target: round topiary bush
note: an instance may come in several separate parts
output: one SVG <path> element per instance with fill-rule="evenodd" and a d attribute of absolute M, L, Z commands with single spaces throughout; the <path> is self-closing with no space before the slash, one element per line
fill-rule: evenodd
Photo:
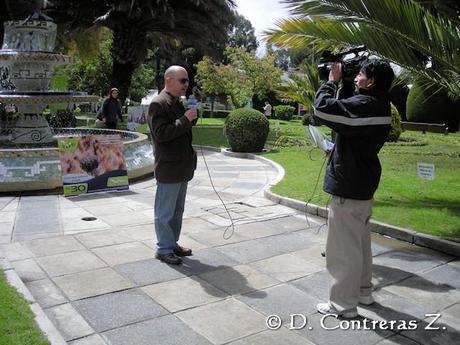
<path fill-rule="evenodd" d="M 391 104 L 391 128 L 387 138 L 387 141 L 392 142 L 397 142 L 401 134 L 402 130 L 401 117 L 399 113 L 399 112 L 394 104 Z"/>
<path fill-rule="evenodd" d="M 263 114 L 255 109 L 245 108 L 241 108 L 233 111 L 226 118 L 224 130 L 229 144 L 233 152 L 259 152 L 263 150 L 269 131 L 269 122 Z"/>
<path fill-rule="evenodd" d="M 279 105 L 274 107 L 274 112 L 275 118 L 280 119 L 278 120 L 283 120 L 287 121 L 291 120 L 294 114 L 295 109 L 293 106 L 287 105 Z"/>

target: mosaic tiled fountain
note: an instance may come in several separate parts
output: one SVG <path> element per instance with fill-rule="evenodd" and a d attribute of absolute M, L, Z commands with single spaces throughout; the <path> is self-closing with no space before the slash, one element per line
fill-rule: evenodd
<path fill-rule="evenodd" d="M 0 192 L 16 192 L 36 190 L 54 190 L 62 185 L 61 170 L 57 150 L 56 137 L 95 134 L 121 134 L 124 144 L 124 152 L 130 178 L 135 178 L 150 174 L 153 170 L 153 159 L 152 148 L 146 135 L 131 132 L 97 129 L 88 129 L 82 130 L 67 128 L 51 128 L 42 113 L 45 107 L 55 104 L 66 104 L 70 107 L 76 104 L 86 102 L 96 102 L 99 98 L 83 92 L 57 92 L 49 91 L 49 84 L 54 66 L 72 63 L 72 57 L 54 52 L 56 33 L 56 24 L 40 14 L 36 14 L 22 21 L 4 22 L 5 33 L 2 49 L 0 49 L 0 66 L 7 69 L 9 78 L 8 82 L 14 89 L 0 90 L 0 104 L 4 110 L 0 119 Z"/>

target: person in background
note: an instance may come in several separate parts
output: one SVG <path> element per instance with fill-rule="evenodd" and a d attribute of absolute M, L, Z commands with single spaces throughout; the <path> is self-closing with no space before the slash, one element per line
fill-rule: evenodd
<path fill-rule="evenodd" d="M 370 59 L 362 64 L 359 74 L 354 78 L 355 94 L 347 98 L 337 99 L 338 85 L 342 78 L 341 63 L 334 63 L 331 68 L 328 81 L 319 88 L 314 104 L 315 114 L 322 122 L 336 133 L 335 143 L 329 156 L 324 182 L 324 191 L 332 195 L 328 216 L 329 227 L 326 245 L 326 265 L 330 278 L 329 303 L 318 303 L 317 310 L 323 314 L 333 314 L 352 319 L 358 315 L 357 304 L 371 305 L 374 301 L 372 294 L 372 263 L 371 240 L 369 225 L 374 194 L 379 185 L 381 170 L 378 154 L 385 142 L 391 126 L 391 109 L 389 91 L 395 75 L 389 63 L 378 59 Z"/>
<path fill-rule="evenodd" d="M 266 102 L 265 100 L 265 106 L 263 107 L 264 113 L 264 114 L 266 117 L 270 117 L 272 113 L 272 107 L 267 100 Z"/>
<path fill-rule="evenodd" d="M 118 98 L 118 88 L 111 88 L 109 94 L 109 95 L 104 101 L 98 114 L 97 118 L 105 122 L 107 129 L 117 129 L 117 122 L 118 118 L 122 123 L 123 121 L 121 108 L 121 103 Z"/>
<path fill-rule="evenodd" d="M 157 182 L 154 210 L 154 219 L 157 244 L 156 258 L 168 264 L 177 265 L 183 263 L 180 257 L 192 255 L 192 250 L 178 245 L 180 236 L 188 182 L 193 178 L 197 162 L 197 156 L 192 144 L 192 125 L 197 116 L 197 108 L 185 110 L 180 98 L 185 96 L 189 83 L 187 70 L 180 66 L 171 66 L 165 72 L 164 77 L 165 87 L 152 101 L 149 107 L 148 121 L 154 145 L 155 165 L 154 171 Z"/>

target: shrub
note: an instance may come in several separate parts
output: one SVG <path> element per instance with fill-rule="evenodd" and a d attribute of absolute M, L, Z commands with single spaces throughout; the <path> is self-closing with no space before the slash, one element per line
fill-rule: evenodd
<path fill-rule="evenodd" d="M 60 128 L 75 128 L 77 123 L 76 117 L 75 116 L 72 111 L 68 110 L 57 110 L 57 112 L 51 116 L 49 123 L 51 127 Z"/>
<path fill-rule="evenodd" d="M 295 109 L 293 106 L 285 105 L 279 105 L 274 107 L 274 112 L 275 118 L 276 118 L 280 120 L 284 120 L 288 121 L 292 119 Z"/>
<path fill-rule="evenodd" d="M 232 151 L 239 152 L 259 152 L 263 150 L 269 131 L 269 122 L 263 114 L 255 109 L 245 108 L 241 108 L 233 111 L 228 115 L 225 121 L 224 131 Z"/>
<path fill-rule="evenodd" d="M 395 105 L 391 103 L 391 128 L 387 138 L 388 143 L 389 142 L 397 142 L 399 138 L 402 131 L 401 118 L 401 117 Z"/>
<path fill-rule="evenodd" d="M 458 110 L 460 105 L 459 101 L 455 102 L 450 99 L 445 91 L 433 86 L 425 90 L 422 89 L 418 84 L 414 83 L 413 87 L 410 89 L 407 101 L 406 112 L 407 120 L 411 122 L 418 122 L 444 124 L 445 123 L 449 127 L 449 131 L 456 131 L 459 127 L 459 123 Z"/>

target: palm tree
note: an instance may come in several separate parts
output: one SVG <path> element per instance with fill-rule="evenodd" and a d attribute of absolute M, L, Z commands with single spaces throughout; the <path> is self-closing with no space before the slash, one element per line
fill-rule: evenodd
<path fill-rule="evenodd" d="M 460 99 L 460 27 L 440 10 L 436 10 L 435 1 L 393 0 L 284 0 L 291 8 L 292 18 L 281 21 L 276 29 L 266 32 L 267 42 L 287 47 L 304 47 L 313 43 L 317 50 L 343 45 L 354 46 L 364 44 L 371 53 L 387 59 L 410 71 L 426 89 L 435 86 L 446 90 L 453 99 Z M 427 4 L 434 5 L 427 9 Z"/>
<path fill-rule="evenodd" d="M 312 63 L 304 61 L 298 68 L 289 73 L 289 80 L 284 83 L 277 88 L 277 91 L 281 98 L 292 100 L 301 104 L 308 108 L 310 113 L 312 113 L 312 107 L 314 102 L 316 91 L 319 87 L 321 83 L 316 65 Z"/>

